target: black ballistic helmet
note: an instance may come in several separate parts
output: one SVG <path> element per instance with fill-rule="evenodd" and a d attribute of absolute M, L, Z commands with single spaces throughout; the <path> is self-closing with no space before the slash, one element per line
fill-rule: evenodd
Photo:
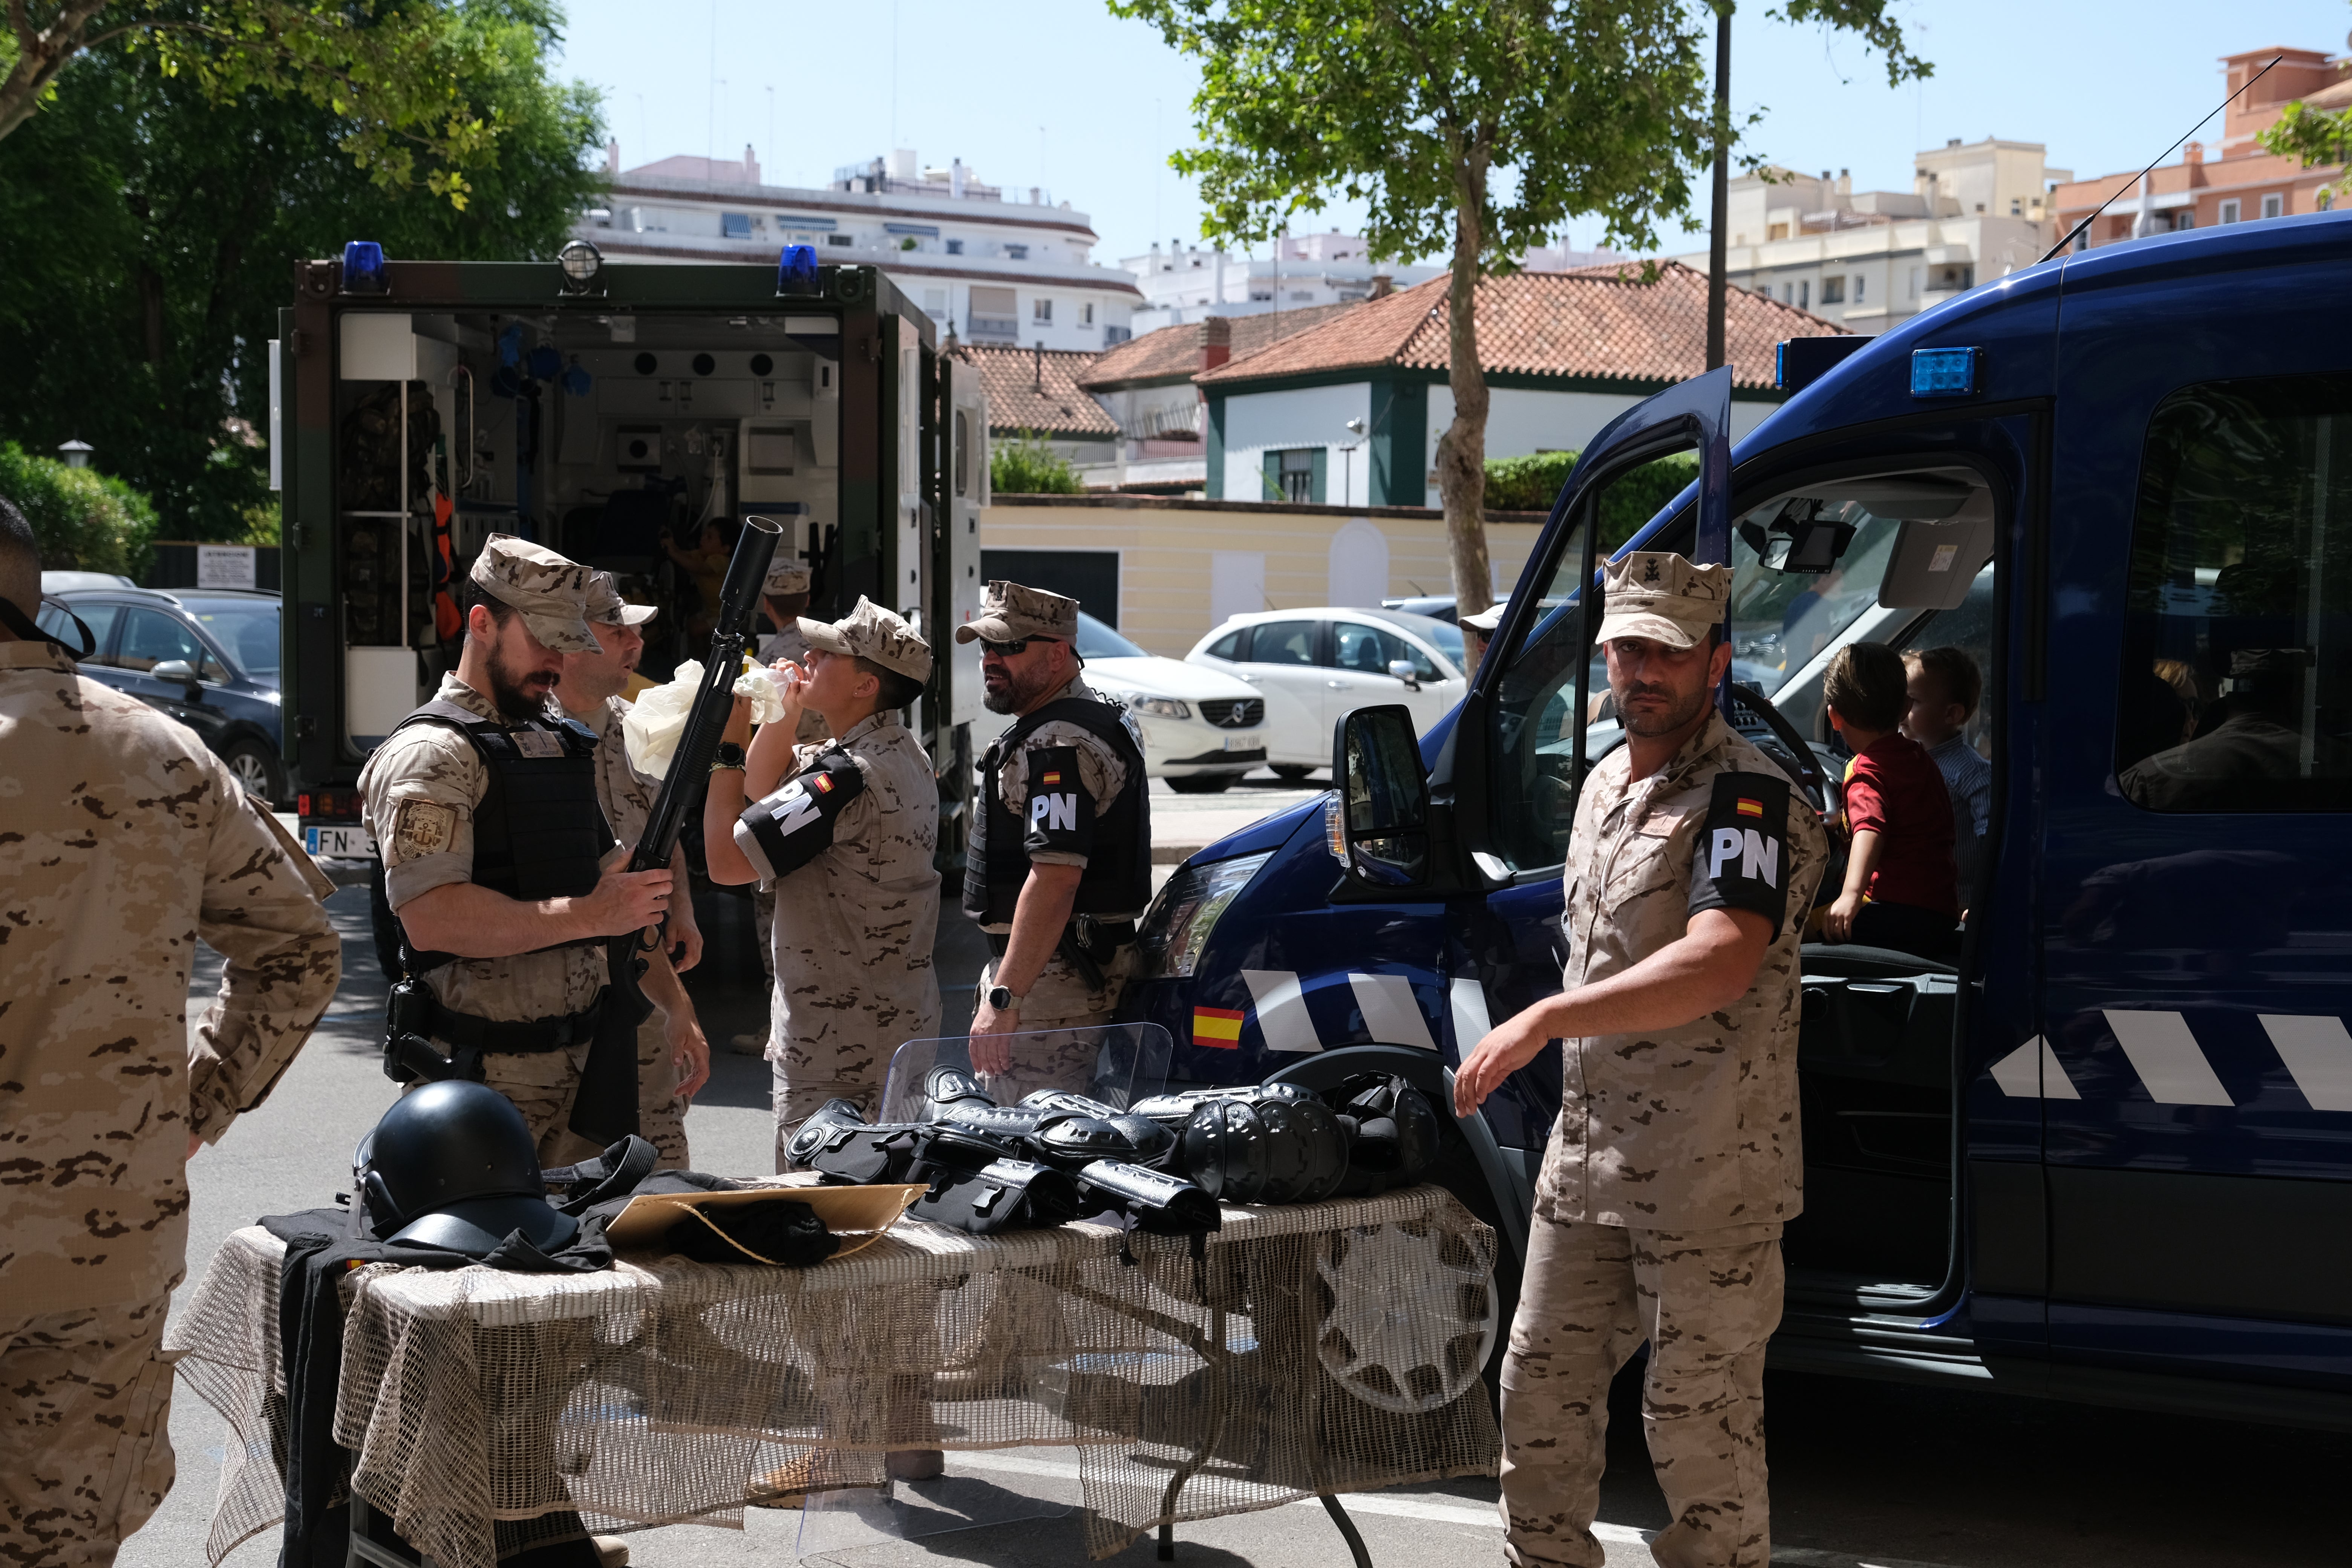
<path fill-rule="evenodd" d="M 517 1230 L 541 1250 L 562 1247 L 577 1233 L 577 1221 L 549 1205 L 533 1141 L 521 1115 L 505 1097 L 479 1083 L 446 1079 L 418 1088 L 396 1100 L 359 1146 L 353 1158 L 356 1186 L 372 1227 L 379 1238 L 415 1241 L 478 1257 L 487 1255 Z"/>

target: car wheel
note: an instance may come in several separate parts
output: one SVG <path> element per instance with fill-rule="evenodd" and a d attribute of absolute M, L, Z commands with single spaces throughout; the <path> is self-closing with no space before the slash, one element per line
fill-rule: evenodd
<path fill-rule="evenodd" d="M 1167 777 L 1167 782 L 1173 791 L 1187 794 L 1212 794 L 1224 792 L 1232 784 L 1234 774 L 1220 773 Z"/>
<path fill-rule="evenodd" d="M 267 805 L 274 805 L 278 797 L 276 761 L 262 744 L 249 738 L 231 742 L 221 753 L 222 759 L 247 794 Z"/>
<path fill-rule="evenodd" d="M 1271 771 L 1281 780 L 1291 783 L 1306 781 L 1315 771 L 1314 765 L 1308 764 L 1283 763 L 1272 765 Z"/>

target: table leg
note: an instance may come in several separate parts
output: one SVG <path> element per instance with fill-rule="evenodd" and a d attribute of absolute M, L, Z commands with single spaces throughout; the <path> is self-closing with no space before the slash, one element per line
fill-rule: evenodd
<path fill-rule="evenodd" d="M 1372 1568 L 1367 1549 L 1358 1530 L 1335 1494 L 1321 1494 L 1320 1500 L 1342 1535 L 1349 1548 L 1355 1568 Z"/>
<path fill-rule="evenodd" d="M 1319 1416 L 1324 1379 L 1319 1366 L 1312 1363 L 1320 1327 L 1316 1316 L 1317 1247 L 1302 1249 L 1303 1266 L 1298 1292 L 1298 1327 L 1308 1364 L 1308 1391 L 1301 1446 L 1311 1480 L 1318 1489 L 1318 1495 L 1345 1540 L 1356 1568 L 1371 1568 L 1370 1557 L 1358 1530 L 1335 1494 L 1328 1488 L 1328 1479 L 1320 1461 Z"/>
<path fill-rule="evenodd" d="M 1229 1392 L 1224 1380 L 1231 1358 L 1226 1341 L 1226 1311 L 1222 1306 L 1211 1307 L 1211 1329 L 1208 1342 L 1198 1348 L 1216 1376 L 1212 1388 L 1213 1405 L 1208 1428 L 1188 1461 L 1172 1475 L 1163 1493 L 1161 1510 L 1162 1519 L 1156 1552 L 1160 1561 L 1173 1561 L 1172 1517 L 1183 1488 L 1214 1451 L 1222 1437 Z"/>

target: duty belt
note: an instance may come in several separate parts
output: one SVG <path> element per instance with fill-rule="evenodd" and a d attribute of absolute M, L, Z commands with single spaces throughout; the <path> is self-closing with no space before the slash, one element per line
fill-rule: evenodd
<path fill-rule="evenodd" d="M 1079 946 L 1099 961 L 1114 954 L 1118 948 L 1131 944 L 1137 938 L 1137 926 L 1132 919 L 1115 921 L 1105 921 L 1081 915 L 1071 921 L 1063 933 L 1063 943 Z M 1010 932 L 987 932 L 986 937 L 992 957 L 1003 958 L 1009 948 Z"/>
<path fill-rule="evenodd" d="M 483 1056 L 545 1054 L 593 1040 L 602 1009 L 603 994 L 587 1008 L 573 1014 L 516 1021 L 492 1020 L 446 1008 L 422 984 L 412 980 L 393 986 L 388 1000 L 386 1037 L 383 1045 L 386 1075 L 400 1082 L 460 1078 L 480 1080 Z M 431 1041 L 451 1047 L 447 1058 L 434 1048 Z"/>

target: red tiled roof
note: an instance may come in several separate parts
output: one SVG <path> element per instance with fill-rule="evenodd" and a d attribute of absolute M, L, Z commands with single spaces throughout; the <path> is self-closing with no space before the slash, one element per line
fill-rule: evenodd
<path fill-rule="evenodd" d="M 1089 353 L 961 342 L 953 352 L 977 370 L 988 401 L 991 430 L 997 433 L 1034 433 L 1054 437 L 1111 439 L 1121 434 L 1118 425 L 1076 380 L 1098 356 Z"/>
<path fill-rule="evenodd" d="M 1668 260 L 1654 283 L 1642 283 L 1638 265 L 1614 265 L 1559 272 L 1525 272 L 1481 280 L 1476 296 L 1479 355 L 1487 373 L 1663 383 L 1695 377 L 1705 369 L 1706 276 Z M 1445 371 L 1449 363 L 1447 279 L 1439 278 L 1381 300 L 1365 301 L 1340 316 L 1194 378 L 1206 387 L 1227 388 L 1266 378 L 1385 366 Z M 1727 302 L 1727 347 L 1737 386 L 1771 387 L 1777 342 L 1789 338 L 1843 334 L 1837 325 L 1760 295 L 1732 289 Z"/>
<path fill-rule="evenodd" d="M 1105 351 L 1080 380 L 1081 386 L 1104 390 L 1137 384 L 1190 380 L 1200 369 L 1205 322 L 1195 322 L 1160 329 Z M 1367 301 L 1349 301 L 1248 316 L 1228 317 L 1233 358 L 1256 352 L 1360 306 Z"/>

